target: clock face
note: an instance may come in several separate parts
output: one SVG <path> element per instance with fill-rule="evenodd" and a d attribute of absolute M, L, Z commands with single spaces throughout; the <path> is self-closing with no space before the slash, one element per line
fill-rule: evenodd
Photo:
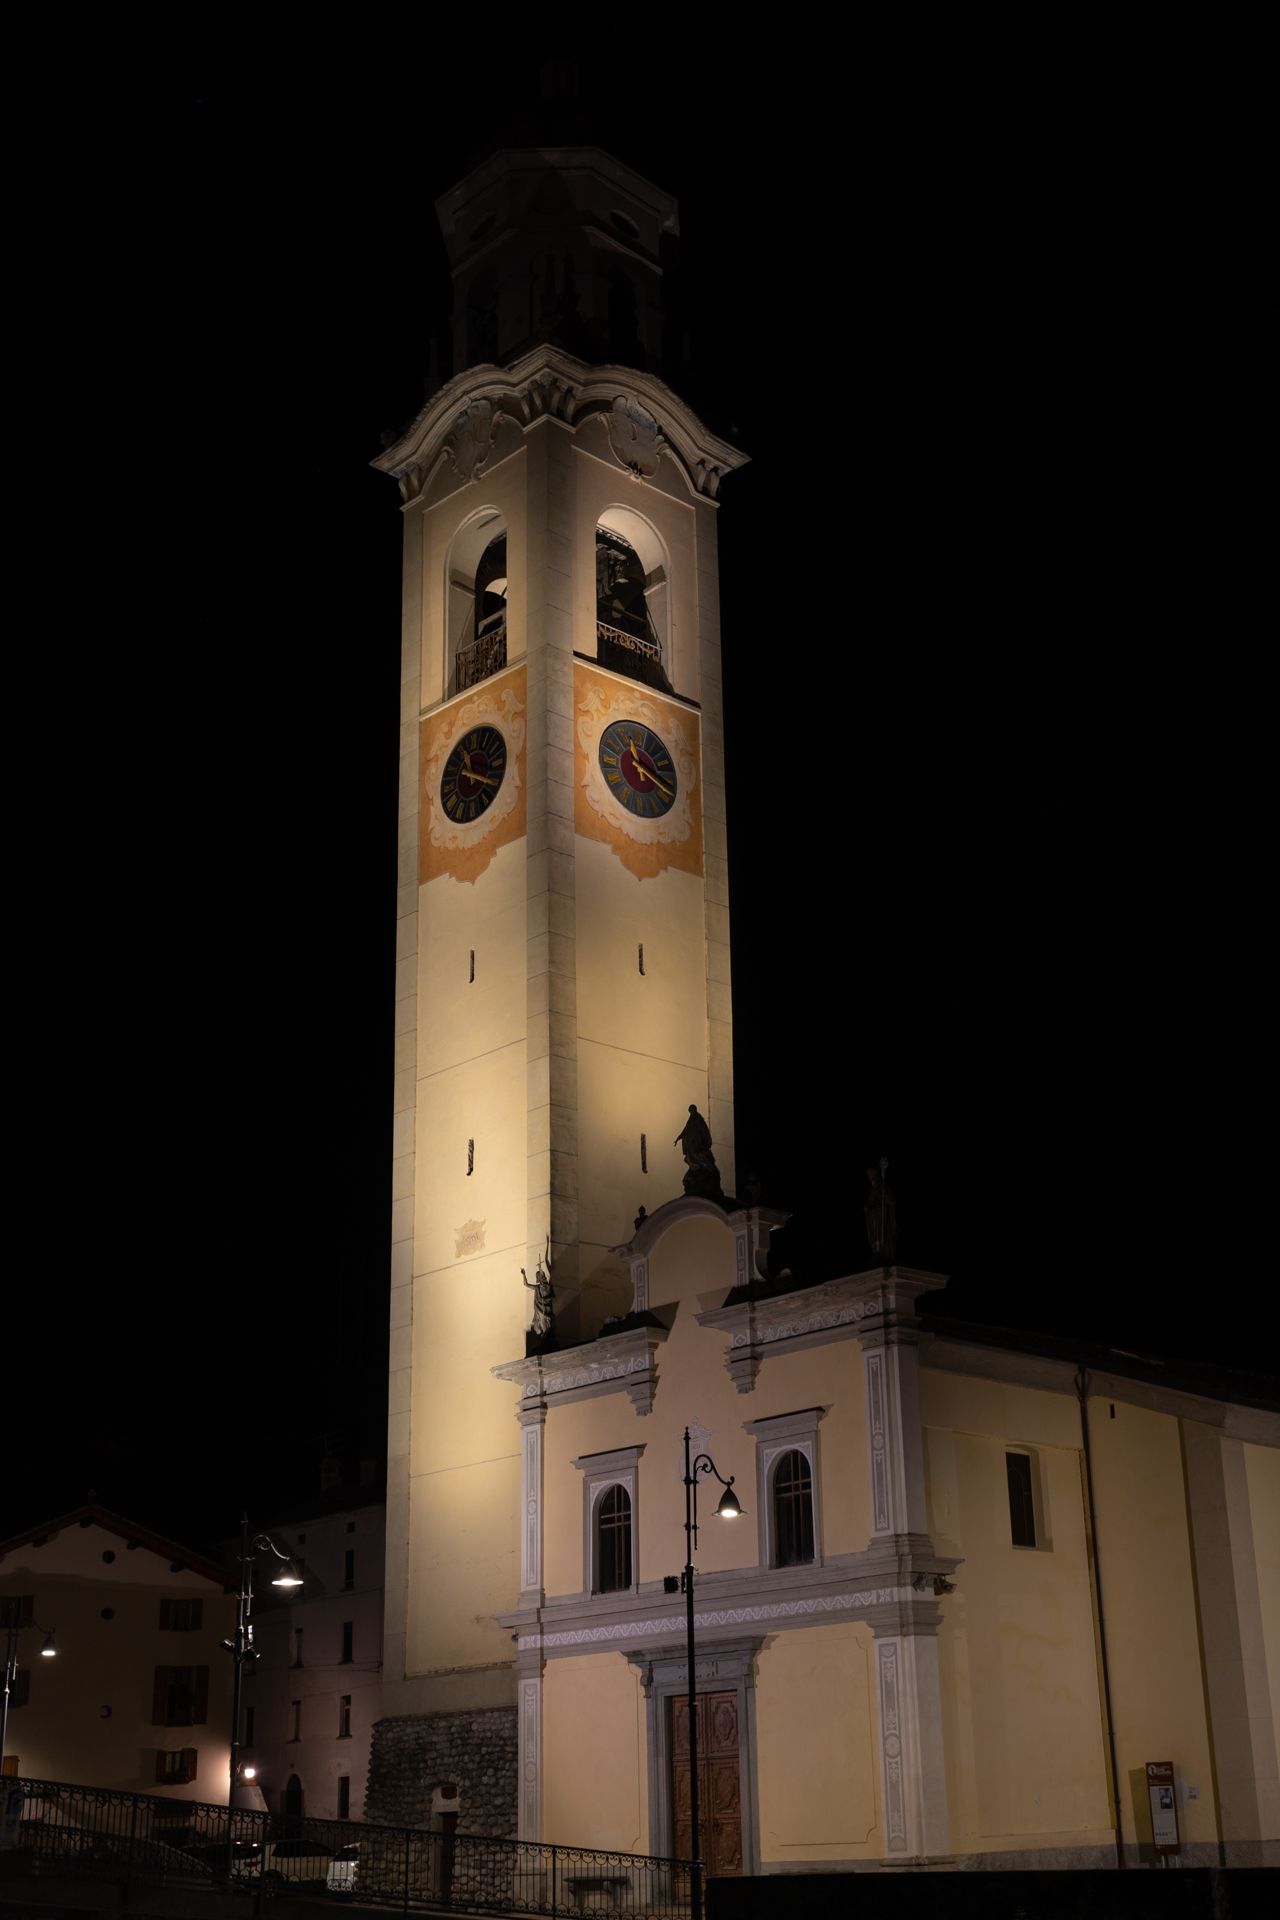
<path fill-rule="evenodd" d="M 501 786 L 507 762 L 506 746 L 502 736 L 494 726 L 482 724 L 471 729 L 453 748 L 446 761 L 441 781 L 440 797 L 446 816 L 455 823 L 466 824 L 479 818 L 492 804 Z"/>
<path fill-rule="evenodd" d="M 659 736 L 641 722 L 624 719 L 610 723 L 600 738 L 599 763 L 610 791 L 619 803 L 636 817 L 653 819 L 667 813 L 674 804 L 677 792 L 677 774 L 671 755 Z"/>

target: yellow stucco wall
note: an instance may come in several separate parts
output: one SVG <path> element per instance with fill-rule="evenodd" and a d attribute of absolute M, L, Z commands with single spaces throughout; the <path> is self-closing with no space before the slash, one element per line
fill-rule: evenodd
<path fill-rule="evenodd" d="M 741 1396 L 724 1368 L 724 1333 L 696 1326 L 694 1315 L 705 1306 L 719 1305 L 733 1282 L 733 1236 L 727 1227 L 705 1215 L 680 1221 L 657 1243 L 649 1263 L 650 1304 L 672 1326 L 669 1340 L 658 1352 L 659 1383 L 654 1410 L 640 1418 L 622 1392 L 551 1409 L 546 1428 L 544 1471 L 546 1586 L 551 1595 L 582 1589 L 582 1474 L 569 1464 L 576 1456 L 643 1444 L 638 1483 L 640 1580 L 657 1581 L 684 1564 L 683 1430 L 698 1421 L 709 1431 L 704 1443 L 723 1475 L 733 1474 L 745 1515 L 730 1525 L 714 1518 L 718 1487 L 701 1498 L 698 1564 L 705 1573 L 758 1566 L 760 1549 L 754 1439 L 742 1429 L 745 1422 L 813 1407 L 828 1409 L 819 1427 L 823 1553 L 828 1557 L 865 1548 L 870 1525 L 869 1493 L 863 1459 L 865 1444 L 864 1379 L 860 1349 L 847 1341 L 769 1360 L 762 1368 L 754 1392 Z"/>
<path fill-rule="evenodd" d="M 639 1672 L 617 1653 L 552 1660 L 547 1664 L 543 1685 L 542 1722 L 543 1840 L 581 1846 L 584 1832 L 590 1832 L 592 1846 L 631 1852 L 649 1851 L 645 1706 Z"/>
<path fill-rule="evenodd" d="M 412 1477 L 408 1563 L 410 1591 L 430 1602 L 409 1608 L 406 1669 L 411 1674 L 441 1673 L 457 1667 L 510 1662 L 510 1637 L 492 1616 L 515 1605 L 519 1584 L 520 1466 L 515 1455 Z"/>
<path fill-rule="evenodd" d="M 876 1859 L 883 1850 L 879 1823 L 878 1764 L 874 1720 L 873 1637 L 869 1629 L 851 1624 L 799 1629 L 771 1636 L 759 1655 L 757 1685 L 758 1776 L 761 1859 L 767 1864 Z"/>
<path fill-rule="evenodd" d="M 1110 1823 L 1078 1450 L 1069 1445 L 1073 1404 L 1060 1396 L 973 1379 L 925 1373 L 922 1383 L 930 1525 L 940 1549 L 963 1557 L 955 1592 L 944 1600 L 939 1644 L 952 1844 L 958 1853 L 1106 1844 Z M 1011 1544 L 1005 1454 L 1006 1444 L 1035 1447 L 1047 1541 L 1045 1548 L 1016 1548 Z"/>
<path fill-rule="evenodd" d="M 1183 1841 L 1214 1840 L 1217 1836 L 1182 1455 L 1177 1418 L 1119 1401 L 1089 1401 L 1099 1561 L 1109 1657 L 1124 1835 L 1129 1840 L 1150 1837 L 1145 1768 L 1150 1760 L 1172 1760 L 1182 1783 L 1199 1789 L 1198 1799 L 1178 1802 Z"/>
<path fill-rule="evenodd" d="M 1267 1671 L 1267 1682 L 1274 1726 L 1280 1741 L 1280 1449 L 1244 1444 L 1244 1452 Z"/>

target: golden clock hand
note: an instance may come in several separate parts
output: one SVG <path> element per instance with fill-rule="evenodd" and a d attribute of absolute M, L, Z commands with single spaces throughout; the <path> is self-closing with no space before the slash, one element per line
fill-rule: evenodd
<path fill-rule="evenodd" d="M 670 790 L 640 761 L 635 748 L 634 742 L 631 742 L 631 756 L 638 772 L 649 781 L 666 797 L 670 798 L 674 797 Z"/>
<path fill-rule="evenodd" d="M 472 769 L 466 769 L 458 777 L 465 778 L 471 781 L 486 784 L 499 785 L 498 779 L 480 773 Z"/>

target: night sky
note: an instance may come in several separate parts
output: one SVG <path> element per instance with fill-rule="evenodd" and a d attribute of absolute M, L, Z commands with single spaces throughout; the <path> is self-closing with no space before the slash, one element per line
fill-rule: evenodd
<path fill-rule="evenodd" d="M 194 1543 L 233 1529 L 244 1501 L 261 1523 L 310 1491 L 323 1444 L 380 1453 L 384 1430 L 401 515 L 396 487 L 367 463 L 421 407 L 432 336 L 445 340 L 449 284 L 432 201 L 497 144 L 599 143 L 679 195 L 694 406 L 752 459 L 724 484 L 720 511 L 740 1171 L 756 1169 L 767 1201 L 795 1211 L 787 1258 L 812 1280 L 868 1264 L 861 1212 L 868 1161 L 889 1155 L 904 1260 L 951 1274 L 948 1313 L 1148 1352 L 1270 1366 L 1269 1170 L 1251 1147 L 1267 993 L 1248 685 L 1209 593 L 1185 500 L 1230 336 L 1248 357 L 1247 288 L 1219 256 L 1189 151 L 1129 140 L 1120 117 L 993 97 L 938 117 L 942 80 L 870 71 L 837 103 L 796 53 L 764 77 L 742 53 L 647 72 L 581 59 L 572 100 L 542 100 L 531 44 L 492 73 L 403 57 L 367 88 L 354 73 L 248 79 L 233 62 L 175 63 L 166 85 L 98 105 L 77 134 L 75 185 L 31 162 L 23 355 L 10 366 L 29 608 L 9 644 L 24 665 L 10 724 L 28 769 L 11 844 L 27 910 L 10 930 L 17 964 L 14 1204 L 29 1245 L 5 1283 L 7 1476 L 0 1535 L 88 1496 Z M 50 151 L 53 85 L 30 109 Z"/>

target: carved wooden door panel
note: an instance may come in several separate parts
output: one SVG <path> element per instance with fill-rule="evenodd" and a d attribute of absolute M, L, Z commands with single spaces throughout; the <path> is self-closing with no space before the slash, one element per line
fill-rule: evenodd
<path fill-rule="evenodd" d="M 701 1696 L 697 1702 L 699 1813 L 702 1860 L 708 1877 L 738 1875 L 743 1871 L 738 1713 L 736 1692 L 722 1692 Z M 687 1697 L 676 1697 L 671 1702 L 673 1852 L 677 1858 L 690 1858 L 692 1846 L 688 1709 Z"/>

